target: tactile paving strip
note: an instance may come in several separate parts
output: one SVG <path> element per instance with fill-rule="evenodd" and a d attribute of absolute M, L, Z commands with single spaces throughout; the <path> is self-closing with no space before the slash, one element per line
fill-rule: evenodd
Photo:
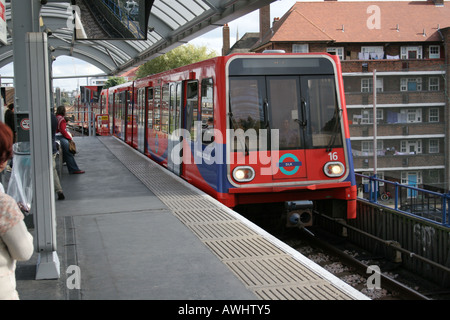
<path fill-rule="evenodd" d="M 355 299 L 350 294 L 335 286 L 315 272 L 234 217 L 228 212 L 219 206 L 202 193 L 188 187 L 180 181 L 178 177 L 173 176 L 159 165 L 146 158 L 115 138 L 109 137 L 99 137 L 100 141 L 180 219 L 218 258 L 230 268 L 243 283 L 261 299 L 275 300 L 346 300 Z"/>

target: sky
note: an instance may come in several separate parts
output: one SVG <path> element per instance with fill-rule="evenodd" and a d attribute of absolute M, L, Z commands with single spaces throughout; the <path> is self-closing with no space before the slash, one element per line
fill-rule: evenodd
<path fill-rule="evenodd" d="M 63 76 L 92 75 L 96 75 L 103 74 L 102 70 L 93 65 L 76 58 L 67 56 L 59 56 L 53 63 L 53 77 Z M 246 32 L 259 32 L 259 9 L 242 17 L 228 23 L 230 30 L 230 47 L 236 42 L 237 35 L 240 39 Z M 221 53 L 223 41 L 222 38 L 222 26 L 217 28 L 189 42 L 199 46 L 206 46 L 220 55 Z M 79 86 L 88 84 L 89 77 L 81 77 L 83 78 L 63 79 L 53 79 L 53 88 L 59 87 L 63 91 L 75 91 Z M 282 17 L 298 0 L 278 0 L 271 3 L 271 21 L 276 17 Z M 3 77 L 13 76 L 13 65 L 11 63 L 0 69 L 0 75 Z M 13 79 L 8 79 L 2 78 L 2 85 L 6 83 L 12 83 Z M 324 1 L 322 0 L 301 0 L 304 1 Z M 374 0 L 377 1 L 388 1 L 386 0 Z M 402 1 L 411 1 L 409 0 L 399 0 Z"/>

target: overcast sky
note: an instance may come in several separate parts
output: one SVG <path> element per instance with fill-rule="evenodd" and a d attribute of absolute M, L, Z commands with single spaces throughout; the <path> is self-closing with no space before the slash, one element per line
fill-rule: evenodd
<path fill-rule="evenodd" d="M 53 77 L 73 75 L 75 77 L 78 75 L 96 75 L 104 73 L 100 69 L 77 58 L 66 56 L 59 56 L 53 63 Z M 241 37 L 247 32 L 259 32 L 259 11 L 257 10 L 229 23 L 230 31 L 230 45 L 232 46 L 236 40 L 236 36 Z M 222 27 L 219 27 L 190 42 L 196 45 L 204 45 L 220 54 L 222 49 L 223 40 L 222 39 Z M 60 87 L 62 91 L 70 91 L 74 90 L 81 85 L 86 85 L 88 80 L 86 77 L 73 79 L 55 79 L 53 83 L 54 88 Z M 271 21 L 276 17 L 282 17 L 298 0 L 278 0 L 271 3 Z M 13 76 L 13 67 L 11 62 L 10 64 L 0 69 L 0 76 Z M 2 79 L 2 83 L 9 83 L 13 80 L 6 79 Z M 324 1 L 322 0 L 302 0 L 305 1 Z M 374 0 L 377 1 L 389 1 L 387 0 Z M 402 1 L 411 1 L 409 0 L 399 0 Z"/>

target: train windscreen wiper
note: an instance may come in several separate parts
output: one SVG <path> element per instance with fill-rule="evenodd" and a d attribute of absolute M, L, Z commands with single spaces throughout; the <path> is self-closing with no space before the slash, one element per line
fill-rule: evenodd
<path fill-rule="evenodd" d="M 232 112 L 229 112 L 228 115 L 231 121 L 232 126 L 234 130 L 237 130 L 237 126 Z M 245 139 L 244 137 L 244 142 L 243 142 L 245 150 L 244 153 L 246 156 L 249 155 L 249 148 Z M 242 144 L 241 140 L 240 143 Z"/>
<path fill-rule="evenodd" d="M 266 99 L 264 99 L 263 109 L 264 113 L 264 128 L 266 129 L 270 127 L 268 115 L 269 103 L 267 97 Z"/>
<path fill-rule="evenodd" d="M 332 131 L 332 135 L 326 149 L 326 152 L 328 152 L 332 151 L 332 148 L 336 140 L 337 135 L 339 132 L 338 128 L 339 130 L 340 118 L 341 118 L 340 113 L 343 111 L 340 109 L 336 108 L 335 114 L 333 118 L 335 119 L 335 124 Z"/>
<path fill-rule="evenodd" d="M 303 129 L 305 129 L 307 125 L 306 114 L 306 102 L 304 98 L 301 98 L 301 119 L 294 119 L 294 121 L 300 125 Z"/>

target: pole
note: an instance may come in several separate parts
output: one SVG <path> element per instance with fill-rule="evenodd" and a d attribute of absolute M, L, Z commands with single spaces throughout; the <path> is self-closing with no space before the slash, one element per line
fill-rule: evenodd
<path fill-rule="evenodd" d="M 376 178 L 377 176 L 377 110 L 376 105 L 377 107 L 377 100 L 376 102 L 377 96 L 376 91 L 377 87 L 376 84 L 377 78 L 376 73 L 376 69 L 374 69 L 373 72 L 373 90 L 372 88 L 373 94 L 373 177 Z M 374 186 L 373 190 L 374 194 L 374 199 L 376 199 L 378 190 L 378 181 L 374 180 Z"/>
<path fill-rule="evenodd" d="M 28 32 L 26 39 L 26 65 L 28 72 L 28 95 L 30 99 L 29 114 L 31 124 L 30 128 L 31 157 L 33 188 L 33 197 L 32 208 L 36 229 L 36 250 L 39 254 L 36 276 L 36 280 L 43 279 L 57 279 L 60 275 L 60 265 L 56 250 L 56 225 L 52 161 L 52 153 L 50 111 L 51 100 L 50 95 L 50 83 L 47 34 L 42 32 Z"/>
<path fill-rule="evenodd" d="M 377 173 L 377 103 L 376 98 L 377 100 L 376 89 L 376 80 L 377 82 L 376 70 L 373 70 L 373 158 L 374 162 L 373 166 L 373 173 L 375 177 Z"/>

